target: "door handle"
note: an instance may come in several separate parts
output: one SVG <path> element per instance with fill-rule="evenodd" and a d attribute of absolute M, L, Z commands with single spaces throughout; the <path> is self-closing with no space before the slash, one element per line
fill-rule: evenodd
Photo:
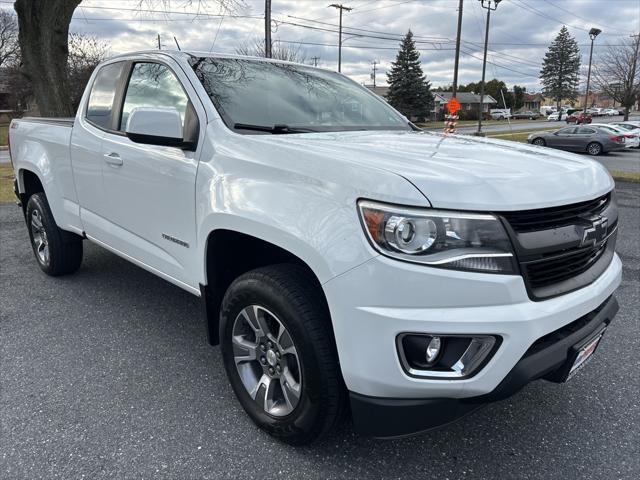
<path fill-rule="evenodd" d="M 110 152 L 112 153 L 106 154 L 104 156 L 105 162 L 109 164 L 110 165 L 117 166 L 121 166 L 123 165 L 123 161 L 118 153 L 114 152 Z"/>

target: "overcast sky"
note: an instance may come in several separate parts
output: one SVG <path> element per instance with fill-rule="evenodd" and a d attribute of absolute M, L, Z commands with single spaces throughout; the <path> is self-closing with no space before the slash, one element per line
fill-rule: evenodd
<path fill-rule="evenodd" d="M 92 34 L 111 43 L 112 54 L 156 47 L 158 32 L 165 48 L 175 48 L 174 35 L 183 49 L 233 53 L 238 46 L 262 38 L 264 31 L 264 0 L 235 0 L 243 5 L 231 13 L 223 11 L 216 0 L 84 0 L 74 14 L 71 31 Z M 617 45 L 624 38 L 640 30 L 640 0 L 503 0 L 491 17 L 487 79 L 498 77 L 509 85 L 525 85 L 530 90 L 539 89 L 538 75 L 544 51 L 564 23 L 580 44 L 585 75 L 589 52 L 588 28 L 597 27 L 604 31 L 595 42 L 594 59 L 605 44 Z M 379 61 L 377 83 L 385 84 L 386 72 L 395 57 L 400 37 L 409 29 L 413 31 L 420 50 L 424 72 L 434 86 L 452 83 L 458 0 L 342 0 L 352 11 L 344 13 L 343 24 L 345 31 L 341 71 L 360 82 L 370 83 L 371 61 Z M 272 39 L 298 46 L 308 59 L 317 55 L 321 66 L 337 68 L 338 11 L 327 6 L 334 0 L 272 0 Z M 482 47 L 486 14 L 478 0 L 464 0 L 460 83 L 481 79 Z M 2 3 L 3 8 L 12 8 L 11 2 Z"/>

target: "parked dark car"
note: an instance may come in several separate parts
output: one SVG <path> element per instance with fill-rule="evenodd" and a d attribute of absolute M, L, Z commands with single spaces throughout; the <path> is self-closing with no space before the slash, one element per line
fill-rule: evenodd
<path fill-rule="evenodd" d="M 586 114 L 582 112 L 577 112 L 570 115 L 566 118 L 566 122 L 567 124 L 571 123 L 582 124 L 588 124 L 592 122 L 592 117 L 590 114 Z"/>
<path fill-rule="evenodd" d="M 537 132 L 529 135 L 527 142 L 539 146 L 545 146 L 558 149 L 577 152 L 585 152 L 591 155 L 598 155 L 616 150 L 620 150 L 625 148 L 625 141 L 624 136 L 611 134 L 611 133 L 597 127 L 585 126 L 574 126 L 570 127 L 566 127 L 554 132 Z"/>
<path fill-rule="evenodd" d="M 525 111 L 521 112 L 513 113 L 512 118 L 515 119 L 527 119 L 532 120 L 536 119 L 540 117 L 540 114 L 536 112 L 530 111 Z"/>

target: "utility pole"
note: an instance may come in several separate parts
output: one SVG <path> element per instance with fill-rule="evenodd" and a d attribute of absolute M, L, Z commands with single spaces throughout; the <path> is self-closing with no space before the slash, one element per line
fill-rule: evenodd
<path fill-rule="evenodd" d="M 271 0 L 265 0 L 265 58 L 272 58 L 272 52 L 271 29 Z"/>
<path fill-rule="evenodd" d="M 157 40 L 158 50 L 161 50 L 161 40 L 159 32 L 157 35 Z"/>
<path fill-rule="evenodd" d="M 487 14 L 485 32 L 484 50 L 482 74 L 480 97 L 480 101 L 478 109 L 478 129 L 476 133 L 477 136 L 483 136 L 482 127 L 483 106 L 485 87 L 485 82 L 486 64 L 489 32 L 490 16 L 491 11 L 496 10 L 501 0 L 479 0 L 481 1 L 481 6 L 487 10 Z M 488 3 L 485 7 L 485 1 Z"/>
<path fill-rule="evenodd" d="M 586 114 L 588 98 L 589 90 L 592 61 L 593 47 L 595 38 L 601 33 L 601 30 L 597 28 L 590 28 L 589 34 L 591 41 L 589 61 L 587 82 L 586 86 L 585 99 L 583 111 Z"/>
<path fill-rule="evenodd" d="M 378 63 L 375 59 L 372 63 L 373 67 L 372 68 L 373 72 L 371 77 L 373 81 L 373 86 L 375 89 L 376 85 L 376 75 L 377 69 L 376 67 L 379 62 Z"/>
<path fill-rule="evenodd" d="M 338 56 L 338 72 L 341 72 L 341 59 L 342 37 L 342 18 L 344 10 L 350 11 L 354 8 L 346 7 L 341 4 L 331 4 L 330 7 L 336 8 L 340 10 L 339 19 L 339 40 L 338 49 L 339 47 Z"/>
<path fill-rule="evenodd" d="M 314 67 L 317 67 L 318 63 L 318 62 L 320 58 L 319 56 L 313 56 L 315 57 L 311 57 L 312 62 Z"/>
<path fill-rule="evenodd" d="M 460 52 L 461 32 L 462 25 L 463 9 L 463 0 L 459 0 L 458 13 L 457 33 L 456 42 L 455 60 L 452 93 L 452 98 L 455 98 L 457 93 L 458 81 L 459 56 Z"/>

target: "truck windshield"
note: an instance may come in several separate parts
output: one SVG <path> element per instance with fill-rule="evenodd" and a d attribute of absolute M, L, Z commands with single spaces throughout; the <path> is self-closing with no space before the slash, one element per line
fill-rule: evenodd
<path fill-rule="evenodd" d="M 382 100 L 356 83 L 337 73 L 298 65 L 246 59 L 201 57 L 192 59 L 192 67 L 226 124 L 239 133 L 254 134 L 272 134 L 359 130 L 411 130 L 409 123 Z"/>

